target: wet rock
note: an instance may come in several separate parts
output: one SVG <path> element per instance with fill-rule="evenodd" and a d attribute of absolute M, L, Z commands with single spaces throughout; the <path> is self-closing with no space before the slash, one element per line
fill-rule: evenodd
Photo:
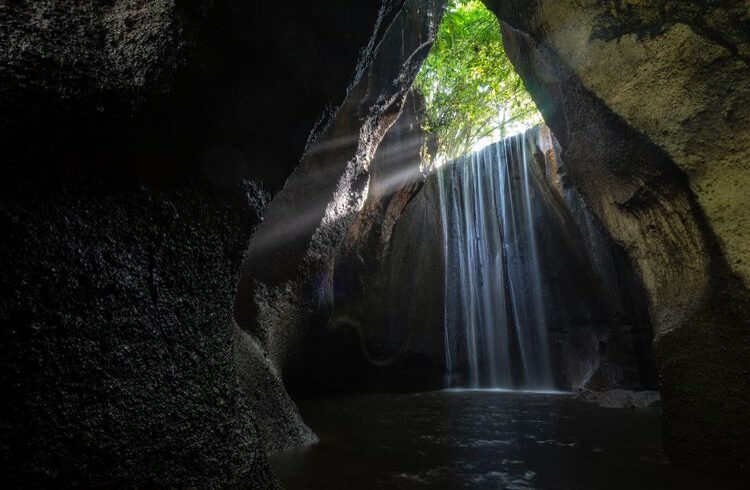
<path fill-rule="evenodd" d="M 361 375 L 360 383 L 370 388 L 401 389 L 441 388 L 444 368 L 443 328 L 443 291 L 444 279 L 440 211 L 435 179 L 423 175 L 421 152 L 428 139 L 421 128 L 422 99 L 418 94 L 413 93 L 407 98 L 404 109 L 379 146 L 371 165 L 367 198 L 351 224 L 345 241 L 341 244 L 332 267 L 334 288 L 333 307 L 329 321 L 331 328 L 352 330 L 359 336 L 371 369 Z"/>
<path fill-rule="evenodd" d="M 577 398 L 582 401 L 595 404 L 602 407 L 609 408 L 615 408 L 637 410 L 659 410 L 661 399 L 659 391 L 637 391 L 621 390 L 617 390 L 601 391 L 582 390 L 578 393 Z"/>

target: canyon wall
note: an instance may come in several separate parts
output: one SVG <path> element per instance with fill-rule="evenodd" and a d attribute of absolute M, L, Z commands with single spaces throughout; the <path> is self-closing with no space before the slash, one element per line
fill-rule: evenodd
<path fill-rule="evenodd" d="M 486 1 L 502 21 L 506 49 L 562 147 L 562 157 L 568 167 L 568 176 L 614 239 L 626 250 L 645 286 L 655 333 L 655 349 L 660 371 L 668 450 L 675 461 L 711 468 L 747 469 L 747 426 L 742 422 L 750 406 L 749 386 L 750 342 L 748 335 L 748 261 L 747 162 L 750 130 L 750 75 L 747 64 L 748 40 L 748 10 L 745 2 L 560 2 L 556 1 L 508 2 Z"/>
<path fill-rule="evenodd" d="M 419 103 L 411 99 L 399 121 L 413 78 L 429 50 L 445 2 L 434 0 L 277 2 L 138 0 L 91 2 L 59 1 L 0 3 L 0 139 L 2 143 L 0 325 L 1 375 L 3 390 L 0 459 L 8 481 L 36 485 L 225 487 L 274 487 L 264 453 L 313 440 L 285 389 L 308 391 L 305 369 L 333 351 L 342 356 L 326 368 L 340 376 L 358 365 L 373 384 L 390 385 L 404 372 L 428 373 L 440 365 L 433 329 L 442 327 L 442 314 L 431 301 L 442 285 L 435 201 L 414 160 L 399 163 L 387 149 L 414 151 L 410 137 Z M 640 275 L 654 328 L 670 454 L 676 461 L 712 468 L 747 468 L 748 354 L 748 171 L 748 14 L 745 2 L 486 0 L 502 21 L 507 50 L 559 141 L 567 178 Z M 414 384 L 433 385 L 428 374 Z M 414 241 L 393 238 L 415 232 Z M 323 369 L 317 383 L 330 382 Z M 268 207 L 269 192 L 280 189 Z"/>
<path fill-rule="evenodd" d="M 126 189 L 114 191 L 61 184 L 51 188 L 3 186 L 0 206 L 2 234 L 2 360 L 0 367 L 3 390 L 2 460 L 4 479 L 13 487 L 43 487 L 59 485 L 177 486 L 198 488 L 258 484 L 273 486 L 261 443 L 258 417 L 251 412 L 239 385 L 233 352 L 230 310 L 246 241 L 262 210 L 263 196 L 256 189 L 226 193 L 200 187 L 169 190 Z"/>
<path fill-rule="evenodd" d="M 0 139 L 4 150 L 0 165 L 0 267 L 0 378 L 3 387 L 0 459 L 5 483 L 22 487 L 83 486 L 214 488 L 272 488 L 276 485 L 266 460 L 265 413 L 252 410 L 258 397 L 281 400 L 276 410 L 297 413 L 283 391 L 271 396 L 267 383 L 247 383 L 247 363 L 260 372 L 265 366 L 232 318 L 232 307 L 247 241 L 262 217 L 271 192 L 279 188 L 305 151 L 311 131 L 325 125 L 345 98 L 354 73 L 370 68 L 374 25 L 384 29 L 401 10 L 399 1 L 244 2 L 240 1 L 83 1 L 0 2 Z"/>
<path fill-rule="evenodd" d="M 294 410 L 279 410 L 274 407 L 293 407 L 284 386 L 308 384 L 317 367 L 307 360 L 317 354 L 330 358 L 342 355 L 346 358 L 325 381 L 325 385 L 335 385 L 339 376 L 345 376 L 361 358 L 356 338 L 344 332 L 336 345 L 326 345 L 325 337 L 337 326 L 327 321 L 334 301 L 335 284 L 332 266 L 336 253 L 345 241 L 351 223 L 365 202 L 372 163 L 381 140 L 399 117 L 414 79 L 432 44 L 442 13 L 442 2 L 427 0 L 409 0 L 400 8 L 384 6 L 376 24 L 373 36 L 362 55 L 361 62 L 344 101 L 327 124 L 314 134 L 301 162 L 274 198 L 250 241 L 241 274 L 234 314 L 242 333 L 240 349 L 250 354 L 250 362 L 241 359 L 245 384 L 249 387 L 261 386 L 260 395 L 252 399 L 254 411 L 265 414 L 268 450 L 279 450 L 311 441 L 313 437 Z"/>
<path fill-rule="evenodd" d="M 372 368 L 364 372 L 360 384 L 369 389 L 414 390 L 443 387 L 444 375 L 443 312 L 444 276 L 440 211 L 435 179 L 427 177 L 427 169 L 423 168 L 422 151 L 429 142 L 421 127 L 422 97 L 412 91 L 402 113 L 383 139 L 371 164 L 367 198 L 352 222 L 343 243 L 337 252 L 332 266 L 333 294 L 329 324 L 336 329 L 352 329 L 359 338 Z"/>
<path fill-rule="evenodd" d="M 343 101 L 362 52 L 370 37 L 382 3 L 378 0 L 351 2 L 347 0 L 251 2 L 239 0 L 155 0 L 114 0 L 102 2 L 68 0 L 25 1 L 0 3 L 0 21 L 3 25 L 0 53 L 0 102 L 3 107 L 0 132 L 7 154 L 4 167 L 19 159 L 15 169 L 56 171 L 64 177 L 71 169 L 128 179 L 176 181 L 197 176 L 220 182 L 237 174 L 263 183 L 275 192 L 299 162 L 312 128 L 328 121 L 333 110 Z M 325 70 L 319 69 L 320 60 L 326 60 Z M 51 165 L 66 157 L 65 165 Z M 388 2 L 393 10 L 400 3 Z"/>
<path fill-rule="evenodd" d="M 653 329 L 648 314 L 648 307 L 643 286 L 624 250 L 614 242 L 601 222 L 592 212 L 581 193 L 568 176 L 568 166 L 562 155 L 558 140 L 545 124 L 528 131 L 526 138 L 531 142 L 534 164 L 530 170 L 538 183 L 538 190 L 533 197 L 544 211 L 536 224 L 542 276 L 548 300 L 548 320 L 554 361 L 559 385 L 567 389 L 607 390 L 617 388 L 636 390 L 657 389 L 658 385 L 652 350 Z"/>
<path fill-rule="evenodd" d="M 445 323 L 446 304 L 460 296 L 456 263 L 446 275 L 446 255 L 437 170 L 420 172 L 422 145 L 430 143 L 419 127 L 419 114 L 413 114 L 408 106 L 385 137 L 372 164 L 367 201 L 356 216 L 334 262 L 334 296 L 329 325 L 350 328 L 359 338 L 350 344 L 356 351 L 364 347 L 367 369 L 361 366 L 355 384 L 362 389 L 396 389 L 465 386 L 467 382 L 466 360 L 453 354 L 452 379 L 447 379 L 446 350 L 460 351 L 465 325 L 451 321 Z M 528 144 L 533 182 L 534 222 L 547 329 L 550 339 L 555 385 L 565 389 L 654 389 L 657 384 L 651 348 L 652 332 L 641 284 L 623 251 L 613 243 L 566 175 L 567 167 L 559 155 L 559 145 L 545 126 L 494 145 Z M 490 204 L 479 212 L 488 220 L 510 220 Z M 306 364 L 306 380 L 321 362 L 322 356 Z M 329 369 L 320 379 L 335 380 L 340 369 Z M 511 179 L 513 192 L 521 193 L 517 179 Z M 317 347 L 330 356 L 332 345 L 329 338 L 328 349 Z M 465 165 L 461 159 L 446 165 Z M 446 327 L 453 333 L 446 340 Z"/>

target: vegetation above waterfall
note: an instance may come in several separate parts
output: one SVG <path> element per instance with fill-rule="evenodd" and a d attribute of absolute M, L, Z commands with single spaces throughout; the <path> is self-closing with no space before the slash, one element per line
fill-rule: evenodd
<path fill-rule="evenodd" d="M 446 12 L 433 47 L 416 80 L 415 86 L 426 98 L 426 115 L 423 123 L 424 129 L 436 138 L 438 156 L 449 159 L 468 153 L 478 145 L 503 138 L 542 121 L 541 116 L 504 50 L 499 23 L 495 15 L 479 0 L 449 0 Z"/>

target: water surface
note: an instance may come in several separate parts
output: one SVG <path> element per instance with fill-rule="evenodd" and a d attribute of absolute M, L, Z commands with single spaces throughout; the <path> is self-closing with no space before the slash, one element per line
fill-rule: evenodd
<path fill-rule="evenodd" d="M 729 489 L 742 487 L 719 478 L 675 467 L 663 456 L 659 420 L 655 414 L 597 407 L 565 395 L 476 391 L 445 391 L 416 394 L 369 394 L 306 401 L 300 405 L 305 419 L 321 438 L 320 444 L 274 455 L 271 462 L 286 489 L 505 489 L 634 489 Z"/>

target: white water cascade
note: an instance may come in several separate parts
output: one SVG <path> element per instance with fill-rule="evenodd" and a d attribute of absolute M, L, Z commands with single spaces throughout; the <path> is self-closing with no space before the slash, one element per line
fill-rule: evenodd
<path fill-rule="evenodd" d="M 445 342 L 446 362 L 451 379 L 459 375 L 470 388 L 495 388 L 552 389 L 554 384 L 549 353 L 544 294 L 535 227 L 535 222 L 540 204 L 534 199 L 539 183 L 533 168 L 534 162 L 529 149 L 534 131 L 493 144 L 442 166 L 437 172 L 443 228 L 446 277 L 445 298 Z"/>

